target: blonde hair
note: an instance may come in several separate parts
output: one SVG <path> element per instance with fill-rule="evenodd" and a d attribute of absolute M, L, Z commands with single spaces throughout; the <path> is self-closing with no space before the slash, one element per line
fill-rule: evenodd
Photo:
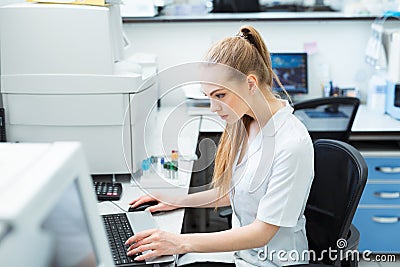
<path fill-rule="evenodd" d="M 252 74 L 257 76 L 262 93 L 266 96 L 267 90 L 271 91 L 274 81 L 284 90 L 284 89 L 278 78 L 272 69 L 272 64 L 269 52 L 258 31 L 251 26 L 242 26 L 236 36 L 226 38 L 218 42 L 210 48 L 206 56 L 206 61 L 223 64 L 231 67 L 246 75 Z M 233 165 L 247 134 L 248 128 L 252 120 L 250 116 L 245 115 L 235 123 L 227 125 L 221 137 L 216 154 L 212 186 L 217 189 L 220 197 L 228 193 L 230 188 L 232 175 Z"/>

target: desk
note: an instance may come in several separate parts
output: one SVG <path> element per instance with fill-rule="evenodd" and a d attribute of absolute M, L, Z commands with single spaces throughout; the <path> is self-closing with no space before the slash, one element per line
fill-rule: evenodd
<path fill-rule="evenodd" d="M 368 109 L 365 105 L 361 105 L 358 110 L 352 127 L 352 132 L 349 140 L 400 140 L 400 120 L 397 120 L 386 114 L 383 114 L 368 110 Z M 205 108 L 203 115 L 197 110 L 196 114 L 202 117 L 200 128 L 200 132 L 213 132 L 217 133 L 223 131 L 224 122 L 218 117 Z"/>
<path fill-rule="evenodd" d="M 368 110 L 368 109 L 365 105 L 361 105 L 358 110 L 353 124 L 350 140 L 400 140 L 400 120 L 397 120 L 386 114 L 383 114 Z"/>

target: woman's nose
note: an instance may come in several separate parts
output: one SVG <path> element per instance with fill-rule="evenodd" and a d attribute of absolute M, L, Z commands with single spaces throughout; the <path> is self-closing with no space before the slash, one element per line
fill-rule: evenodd
<path fill-rule="evenodd" d="M 211 112 L 216 112 L 220 110 L 221 110 L 221 106 L 219 102 L 218 104 L 218 101 L 213 99 L 210 99 L 210 108 Z"/>

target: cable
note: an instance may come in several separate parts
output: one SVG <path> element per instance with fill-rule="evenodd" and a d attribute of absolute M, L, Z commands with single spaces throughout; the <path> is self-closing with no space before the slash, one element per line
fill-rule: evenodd
<path fill-rule="evenodd" d="M 125 210 L 122 208 L 117 204 L 112 201 L 108 201 L 113 204 L 123 211 L 125 212 L 129 212 L 126 210 Z"/>

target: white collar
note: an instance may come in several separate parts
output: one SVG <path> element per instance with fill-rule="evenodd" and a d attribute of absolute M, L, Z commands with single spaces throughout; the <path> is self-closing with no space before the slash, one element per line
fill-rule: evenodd
<path fill-rule="evenodd" d="M 280 108 L 268 121 L 266 125 L 262 128 L 262 134 L 268 136 L 274 136 L 281 127 L 286 121 L 289 115 L 293 113 L 293 108 L 292 108 L 287 100 L 280 100 L 284 105 L 284 107 Z"/>
<path fill-rule="evenodd" d="M 285 107 L 280 108 L 271 118 L 267 123 L 256 136 L 253 141 L 248 148 L 248 150 L 244 156 L 244 157 L 240 163 L 241 164 L 237 164 L 239 155 L 236 156 L 235 162 L 234 166 L 239 166 L 246 162 L 248 158 L 261 149 L 263 142 L 264 136 L 271 137 L 275 136 L 276 132 L 280 129 L 287 119 L 288 116 L 293 113 L 293 109 L 290 105 L 287 100 L 281 100 Z M 238 154 L 240 154 L 241 148 L 240 148 Z"/>

